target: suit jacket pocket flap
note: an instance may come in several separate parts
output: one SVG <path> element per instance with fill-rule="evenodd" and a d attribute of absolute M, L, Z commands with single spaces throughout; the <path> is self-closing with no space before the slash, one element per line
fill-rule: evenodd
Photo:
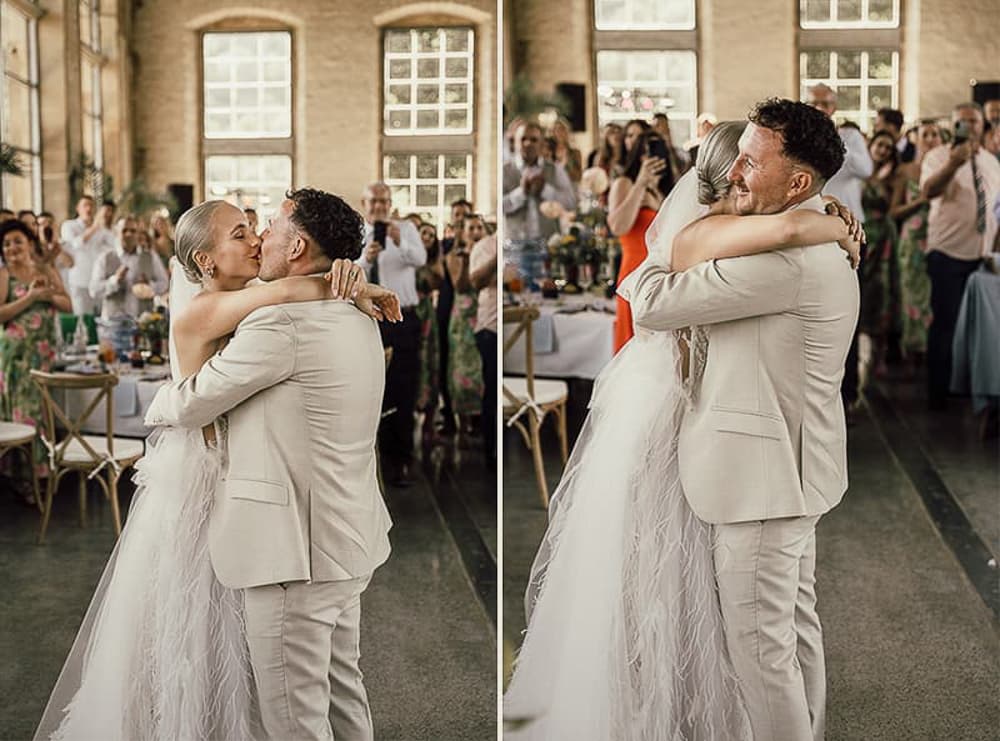
<path fill-rule="evenodd" d="M 229 479 L 226 484 L 226 493 L 229 498 L 255 501 L 280 505 L 284 506 L 288 504 L 288 492 L 286 484 L 258 480 L 238 479 Z"/>
<path fill-rule="evenodd" d="M 782 440 L 787 437 L 787 432 L 783 421 L 776 416 L 746 411 L 722 410 L 713 407 L 712 414 L 713 427 L 718 431 Z"/>

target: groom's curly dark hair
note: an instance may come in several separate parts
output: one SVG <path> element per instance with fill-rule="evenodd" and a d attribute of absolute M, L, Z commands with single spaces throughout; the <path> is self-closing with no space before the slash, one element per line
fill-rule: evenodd
<path fill-rule="evenodd" d="M 821 111 L 805 103 L 779 98 L 771 98 L 757 104 L 749 115 L 749 121 L 758 126 L 781 133 L 784 142 L 783 153 L 789 158 L 812 168 L 825 180 L 829 180 L 842 167 L 846 149 L 831 119 Z"/>
<path fill-rule="evenodd" d="M 295 204 L 289 219 L 293 225 L 307 234 L 330 260 L 341 259 L 355 260 L 360 257 L 362 250 L 364 222 L 361 215 L 338 196 L 312 188 L 303 188 L 287 192 L 285 196 Z"/>

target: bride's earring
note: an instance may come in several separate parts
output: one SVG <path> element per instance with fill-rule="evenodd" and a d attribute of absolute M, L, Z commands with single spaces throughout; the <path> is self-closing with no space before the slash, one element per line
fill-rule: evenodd
<path fill-rule="evenodd" d="M 215 271 L 215 267 L 214 263 L 208 263 L 203 270 L 204 276 L 210 279 L 214 278 Z"/>

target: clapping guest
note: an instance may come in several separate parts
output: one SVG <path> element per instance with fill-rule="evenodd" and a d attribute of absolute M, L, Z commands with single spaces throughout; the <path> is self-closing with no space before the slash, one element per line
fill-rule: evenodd
<path fill-rule="evenodd" d="M 454 287 L 454 300 L 447 339 L 449 347 L 449 387 L 452 409 L 458 415 L 460 440 L 469 436 L 473 429 L 472 416 L 480 414 L 482 403 L 482 367 L 475 336 L 475 327 L 478 310 L 477 298 L 479 290 L 471 283 L 469 262 L 472 246 L 487 234 L 485 222 L 480 215 L 472 215 L 464 219 L 453 249 L 445 258 L 446 269 Z"/>
<path fill-rule="evenodd" d="M 448 332 L 454 300 L 454 288 L 450 276 L 444 266 L 444 259 L 450 252 L 456 239 L 456 234 L 460 232 L 463 220 L 474 212 L 473 204 L 464 198 L 451 203 L 450 219 L 444 238 L 440 240 L 440 269 L 442 277 L 436 309 L 439 343 L 438 374 L 438 387 L 442 404 L 441 410 L 442 420 L 441 432 L 446 435 L 453 435 L 457 430 L 454 412 L 451 404 L 448 367 L 449 357 Z"/>
<path fill-rule="evenodd" d="M 872 339 L 871 365 L 879 376 L 886 374 L 885 361 L 892 339 L 898 335 L 899 292 L 896 224 L 890 213 L 890 206 L 894 198 L 893 189 L 897 186 L 896 171 L 899 155 L 895 147 L 896 141 L 892 133 L 887 131 L 878 131 L 870 138 L 869 151 L 875 170 L 863 187 L 862 200 L 867 244 L 864 260 L 860 266 L 859 277 L 861 288 L 859 330 Z"/>
<path fill-rule="evenodd" d="M 618 236 L 622 250 L 622 260 L 617 279 L 619 283 L 646 258 L 645 233 L 655 217 L 665 195 L 673 183 L 666 161 L 662 158 L 650 155 L 649 151 L 651 142 L 658 142 L 662 147 L 663 141 L 655 132 L 647 131 L 640 134 L 630 150 L 624 173 L 611 184 L 607 224 L 612 233 Z M 614 331 L 614 352 L 618 352 L 633 336 L 632 316 L 628 302 L 619 296 L 616 300 L 616 319 Z"/>
<path fill-rule="evenodd" d="M 503 200 L 505 235 L 508 239 L 531 240 L 546 239 L 559 229 L 558 222 L 545 216 L 539 209 L 543 201 L 557 201 L 567 212 L 576 209 L 576 198 L 572 182 L 561 165 L 544 159 L 541 155 L 542 131 L 537 123 L 522 124 L 517 133 L 518 153 L 514 160 L 503 164 Z"/>
<path fill-rule="evenodd" d="M 0 236 L 4 265 L 0 270 L 0 322 L 4 329 L 0 337 L 0 419 L 35 426 L 41 421 L 41 395 L 30 377 L 30 369 L 49 370 L 57 352 L 57 313 L 71 311 L 70 299 L 56 270 L 49 265 L 35 260 L 37 238 L 25 224 L 15 219 L 0 224 Z M 36 462 L 43 460 L 40 448 L 36 448 Z"/>
<path fill-rule="evenodd" d="M 61 231 L 62 248 L 73 258 L 73 265 L 69 270 L 69 285 L 67 286 L 73 305 L 72 311 L 78 315 L 94 314 L 97 305 L 90 293 L 90 281 L 97 258 L 106 251 L 114 249 L 115 243 L 114 235 L 110 228 L 114 212 L 113 204 L 103 203 L 98 213 L 95 202 L 91 196 L 86 195 L 81 197 L 76 206 L 77 218 L 63 223 Z"/>
<path fill-rule="evenodd" d="M 981 147 L 983 128 L 983 112 L 977 103 L 962 103 L 954 109 L 955 140 L 953 146 L 939 146 L 926 154 L 921 167 L 921 189 L 930 201 L 927 243 L 927 266 L 931 284 L 931 309 L 934 316 L 927 337 L 928 399 L 933 408 L 945 405 L 950 386 L 953 335 L 967 279 L 979 266 L 982 256 L 992 249 L 998 225 L 990 207 L 1000 191 L 1000 161 Z"/>
<path fill-rule="evenodd" d="M 374 182 L 366 188 L 362 200 L 365 216 L 364 252 L 357 262 L 365 271 L 369 282 L 379 284 L 396 293 L 399 298 L 403 319 L 398 323 L 380 322 L 383 344 L 394 351 L 387 371 L 383 408 L 389 414 L 383 419 L 379 433 L 381 453 L 394 468 L 391 481 L 398 486 L 410 485 L 413 454 L 414 417 L 420 370 L 420 323 L 416 313 L 419 298 L 415 272 L 427 262 L 427 252 L 416 228 L 409 221 L 392 219 L 392 197 L 390 187 L 382 182 Z"/>
<path fill-rule="evenodd" d="M 427 254 L 427 262 L 418 269 L 416 275 L 419 300 L 416 311 L 421 329 L 420 352 L 420 378 L 416 404 L 416 411 L 424 415 L 422 439 L 426 446 L 433 440 L 435 419 L 439 400 L 440 375 L 439 371 L 440 351 L 440 336 L 434 300 L 434 295 L 441 287 L 445 273 L 440 246 L 435 227 L 428 223 L 422 223 L 419 228 L 421 240 Z"/>
<path fill-rule="evenodd" d="M 138 318 L 143 312 L 152 309 L 152 296 L 166 294 L 169 282 L 168 271 L 156 254 L 139 249 L 139 223 L 133 216 L 124 216 L 116 223 L 116 246 L 100 256 L 93 267 L 90 286 L 91 296 L 102 305 L 101 316 L 105 319 L 123 315 Z"/>
<path fill-rule="evenodd" d="M 941 144 L 940 128 L 932 121 L 921 122 L 918 128 L 914 160 L 897 168 L 897 180 L 893 192 L 890 215 L 899 225 L 898 256 L 900 275 L 901 346 L 905 354 L 913 359 L 913 367 L 921 366 L 926 347 L 928 327 L 931 321 L 930 302 L 930 280 L 927 274 L 926 256 L 929 200 L 920 191 L 920 171 L 924 157 L 928 152 Z"/>

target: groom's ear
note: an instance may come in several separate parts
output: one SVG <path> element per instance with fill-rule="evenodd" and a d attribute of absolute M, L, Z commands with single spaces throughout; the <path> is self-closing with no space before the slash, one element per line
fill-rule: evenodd
<path fill-rule="evenodd" d="M 793 198 L 812 193 L 813 188 L 816 181 L 814 175 L 806 169 L 800 169 L 796 168 L 789 182 L 788 193 L 789 197 Z"/>
<path fill-rule="evenodd" d="M 300 258 L 306 254 L 308 250 L 308 243 L 306 239 L 299 234 L 297 234 L 290 248 L 287 256 L 289 261 L 292 261 Z"/>

